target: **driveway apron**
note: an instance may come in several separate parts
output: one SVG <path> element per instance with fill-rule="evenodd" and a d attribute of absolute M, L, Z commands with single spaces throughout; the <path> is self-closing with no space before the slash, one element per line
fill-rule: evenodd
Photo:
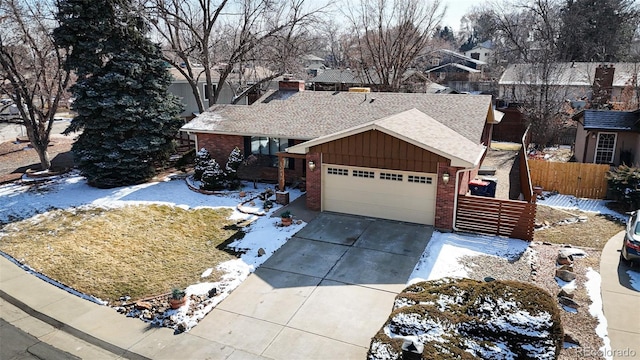
<path fill-rule="evenodd" d="M 391 312 L 394 298 L 404 287 L 414 267 L 431 237 L 433 229 L 428 226 L 325 212 L 320 214 L 282 247 L 198 325 L 190 333 L 196 336 L 200 334 L 241 351 L 251 358 L 293 359 L 364 358 L 371 339 L 381 327 Z"/>

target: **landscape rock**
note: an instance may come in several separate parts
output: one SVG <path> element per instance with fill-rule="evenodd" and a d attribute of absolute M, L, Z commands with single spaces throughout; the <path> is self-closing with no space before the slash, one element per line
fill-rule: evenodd
<path fill-rule="evenodd" d="M 571 298 L 562 296 L 561 296 L 559 297 L 558 297 L 560 304 L 574 309 L 578 309 L 580 306 L 576 301 Z"/>
<path fill-rule="evenodd" d="M 135 309 L 140 310 L 150 310 L 152 309 L 152 305 L 148 302 L 144 302 L 140 301 L 135 303 Z"/>
<path fill-rule="evenodd" d="M 557 277 L 562 280 L 568 282 L 570 282 L 576 279 L 576 275 L 573 272 L 565 270 L 559 269 L 557 270 L 556 271 L 556 277 Z"/>
<path fill-rule="evenodd" d="M 566 286 L 565 286 L 561 288 L 559 294 L 558 292 L 558 297 L 565 297 L 573 299 L 575 294 L 575 288 Z"/>
<path fill-rule="evenodd" d="M 573 264 L 573 258 L 571 255 L 567 256 L 561 253 L 559 253 L 556 260 L 557 264 L 562 265 L 568 265 Z"/>
<path fill-rule="evenodd" d="M 571 265 L 563 265 L 559 267 L 558 266 L 558 270 L 564 270 L 572 272 L 574 272 L 573 264 L 569 264 Z"/>
<path fill-rule="evenodd" d="M 217 295 L 217 288 L 213 287 L 215 288 L 212 288 L 212 289 L 208 291 L 208 297 L 211 298 Z"/>
<path fill-rule="evenodd" d="M 580 346 L 580 342 L 577 339 L 572 333 L 566 332 L 564 334 L 564 342 L 570 343 L 575 345 Z"/>
<path fill-rule="evenodd" d="M 266 253 L 264 249 L 263 248 L 259 248 L 257 252 L 258 253 L 258 257 L 264 256 Z"/>
<path fill-rule="evenodd" d="M 564 247 L 566 248 L 561 248 L 559 251 L 559 256 L 561 255 L 565 257 L 570 257 L 573 261 L 575 256 L 579 256 L 577 257 L 582 257 L 586 256 L 586 252 L 583 250 L 575 248 L 569 247 Z"/>

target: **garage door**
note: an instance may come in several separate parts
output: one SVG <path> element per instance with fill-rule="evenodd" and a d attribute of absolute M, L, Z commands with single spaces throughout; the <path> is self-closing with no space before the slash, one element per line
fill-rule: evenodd
<path fill-rule="evenodd" d="M 335 165 L 323 164 L 322 169 L 323 198 L 322 203 L 323 210 L 389 219 L 430 225 L 434 224 L 437 174 L 419 173 Z"/>

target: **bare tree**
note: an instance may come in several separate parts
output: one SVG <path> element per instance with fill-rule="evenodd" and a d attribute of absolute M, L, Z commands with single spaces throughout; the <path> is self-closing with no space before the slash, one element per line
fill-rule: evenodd
<path fill-rule="evenodd" d="M 381 0 L 373 2 L 365 0 L 356 0 L 347 5 L 343 11 L 350 25 L 350 30 L 353 35 L 350 49 L 352 62 L 351 66 L 369 80 L 377 80 L 390 90 L 398 89 L 403 75 L 419 55 L 424 52 L 428 45 L 433 40 L 433 35 L 443 16 L 440 0 L 425 1 L 421 0 Z"/>
<path fill-rule="evenodd" d="M 571 94 L 572 89 L 562 84 L 567 83 L 577 74 L 569 65 L 557 61 L 562 58 L 557 42 L 561 27 L 561 4 L 559 0 L 535 0 L 531 1 L 515 0 L 492 4 L 481 11 L 492 19 L 488 21 L 493 27 L 497 57 L 508 63 L 518 63 L 510 67 L 510 78 L 514 83 L 504 96 L 517 103 L 524 118 L 531 126 L 534 141 L 543 144 L 553 142 L 568 118 L 566 99 L 574 97 L 582 97 L 588 94 Z M 581 74 L 582 80 L 589 75 Z"/>
<path fill-rule="evenodd" d="M 304 53 L 308 38 L 305 28 L 312 24 L 322 7 L 313 8 L 303 0 L 219 0 L 151 0 L 149 16 L 165 46 L 165 57 L 189 82 L 198 107 L 201 112 L 218 101 L 223 85 L 232 82 L 229 75 L 238 74 L 238 79 L 233 79 L 240 83 L 234 99 L 234 104 L 247 93 L 288 71 L 294 58 Z M 202 104 L 198 83 L 203 76 L 205 81 L 208 104 Z M 246 69 L 256 69 L 252 79 L 245 78 L 252 73 Z M 258 67 L 266 68 L 270 71 L 260 71 Z"/>
<path fill-rule="evenodd" d="M 21 0 L 2 0 L 0 6 L 0 92 L 8 97 L 15 103 L 24 123 L 29 140 L 39 156 L 42 169 L 50 169 L 51 163 L 47 150 L 55 115 L 61 100 L 67 97 L 67 86 L 70 75 L 63 67 L 65 54 L 63 50 L 56 48 L 50 33 L 55 26 L 53 5 L 48 2 Z"/>

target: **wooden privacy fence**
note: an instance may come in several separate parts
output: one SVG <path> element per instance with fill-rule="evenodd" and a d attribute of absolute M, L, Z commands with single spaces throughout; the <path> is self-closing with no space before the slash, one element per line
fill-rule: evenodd
<path fill-rule="evenodd" d="M 533 240 L 536 209 L 536 204 L 512 200 L 503 200 L 492 198 L 468 195 L 459 197 L 456 214 L 456 226 L 457 230 L 490 234 L 500 235 L 529 241 Z"/>
<path fill-rule="evenodd" d="M 542 160 L 528 160 L 531 176 L 532 185 L 543 187 L 545 191 L 556 191 L 562 194 L 573 195 L 580 198 L 602 199 L 606 198 L 607 186 L 606 173 L 610 170 L 610 166 L 598 164 L 550 162 Z"/>

